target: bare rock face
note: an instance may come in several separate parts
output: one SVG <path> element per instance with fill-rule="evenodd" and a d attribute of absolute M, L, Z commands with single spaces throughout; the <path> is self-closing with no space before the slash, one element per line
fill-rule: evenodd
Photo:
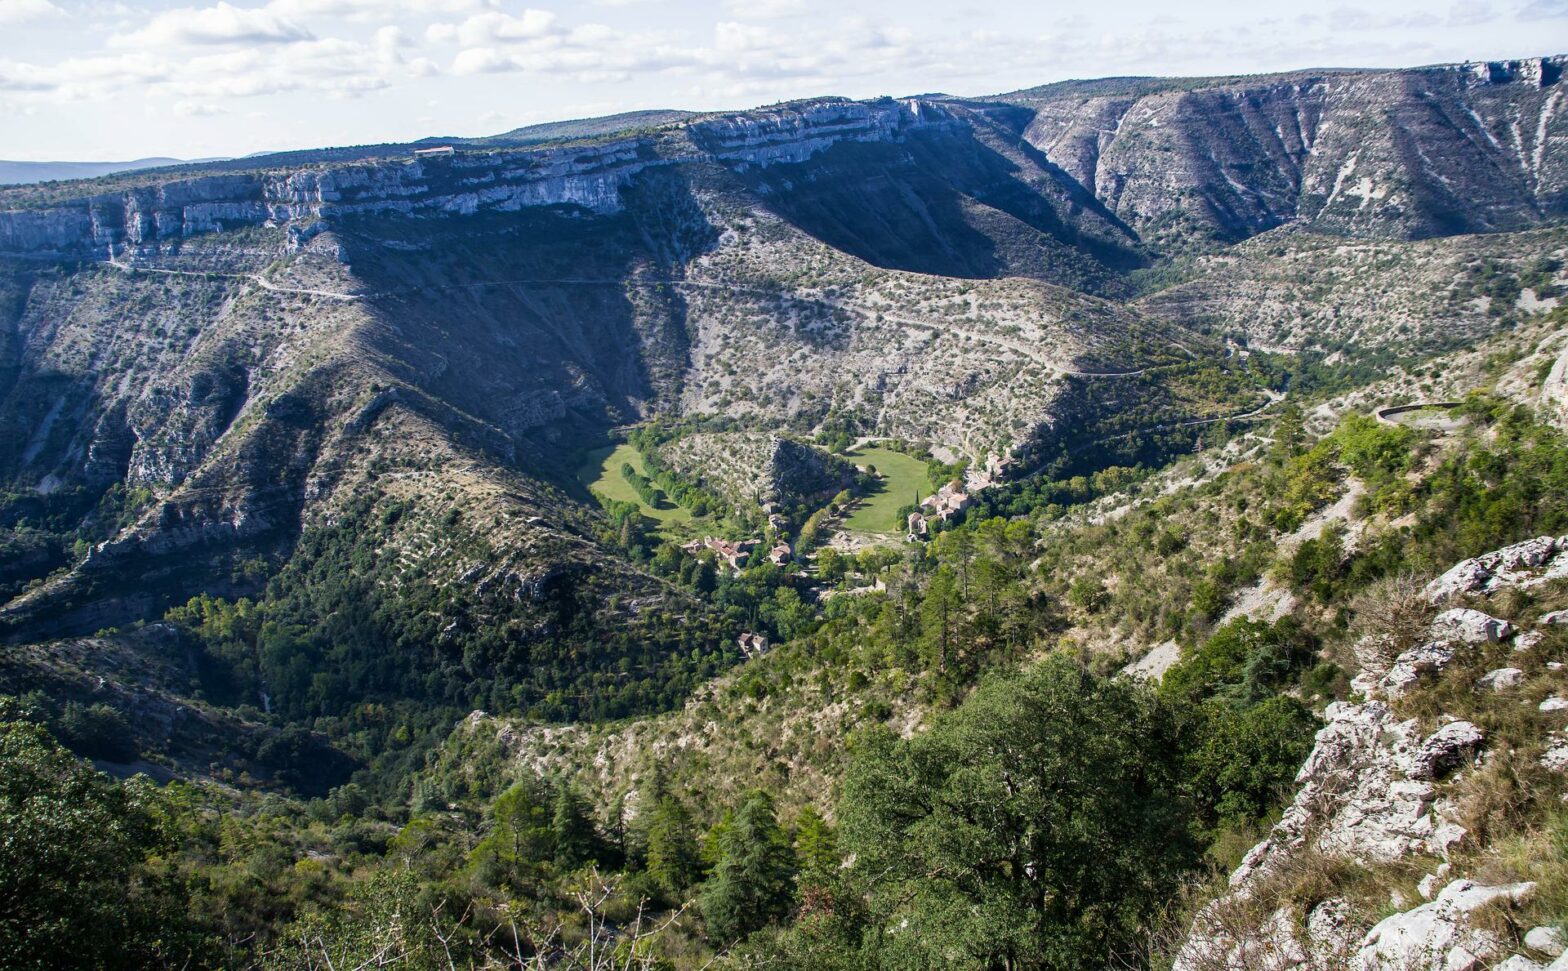
<path fill-rule="evenodd" d="M 1508 946 L 1489 931 L 1471 926 L 1470 915 L 1480 908 L 1497 903 L 1517 903 L 1526 900 L 1535 891 L 1535 883 L 1523 883 L 1491 887 L 1479 885 L 1469 880 L 1457 880 L 1445 887 L 1434 901 L 1388 918 L 1376 925 L 1367 935 L 1353 965 L 1371 971 L 1470 971 L 1506 954 Z"/>
<path fill-rule="evenodd" d="M 1459 562 L 1428 586 L 1425 593 L 1431 602 L 1437 604 L 1468 593 L 1490 593 L 1509 586 L 1527 588 L 1568 576 L 1568 556 L 1561 555 L 1568 546 L 1568 537 L 1543 536 Z"/>
<path fill-rule="evenodd" d="M 1230 241 L 1295 220 L 1343 234 L 1376 231 L 1415 237 L 1444 234 L 1483 220 L 1495 227 L 1534 224 L 1542 208 L 1560 208 L 1568 170 L 1551 158 L 1550 147 L 1564 124 L 1559 89 L 1563 57 L 1394 72 L 1313 72 L 1194 85 L 1165 84 L 1155 80 L 1095 86 L 1055 85 L 1007 96 L 1037 109 L 1025 137 L 1091 190 L 1107 208 L 1145 234 L 1172 224 L 1197 224 Z"/>
<path fill-rule="evenodd" d="M 567 205 L 605 214 L 622 210 L 621 190 L 649 168 L 709 161 L 740 168 L 801 162 L 841 142 L 896 141 L 909 129 L 952 124 L 952 118 L 938 106 L 915 101 L 862 103 L 840 99 L 822 99 L 694 122 L 688 127 L 578 146 L 462 153 L 442 158 L 389 158 L 342 164 L 181 178 L 114 193 L 86 197 L 46 209 L 7 211 L 0 201 L 0 253 L 97 257 L 122 249 L 143 250 L 197 235 L 257 225 L 309 226 L 328 216 L 457 215 Z"/>
<path fill-rule="evenodd" d="M 1230 879 L 1230 886 L 1244 895 L 1251 884 L 1269 874 L 1292 854 L 1307 849 L 1369 862 L 1389 863 L 1417 852 L 1444 856 L 1465 833 L 1446 813 L 1447 807 L 1437 802 L 1434 780 L 1463 762 L 1484 740 L 1479 728 L 1467 722 L 1454 722 L 1423 738 L 1414 720 L 1398 721 L 1384 702 L 1372 701 L 1358 705 L 1336 703 L 1327 709 L 1328 724 L 1318 733 L 1314 748 L 1296 779 L 1302 788 L 1270 835 L 1248 853 Z"/>

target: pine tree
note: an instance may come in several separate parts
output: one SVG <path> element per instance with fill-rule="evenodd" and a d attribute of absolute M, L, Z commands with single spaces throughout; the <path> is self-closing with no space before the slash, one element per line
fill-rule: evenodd
<path fill-rule="evenodd" d="M 921 607 L 921 623 L 927 664 L 934 667 L 939 674 L 945 674 L 953 652 L 956 630 L 960 619 L 962 603 L 953 571 L 944 564 L 938 568 L 926 591 Z"/>
<path fill-rule="evenodd" d="M 701 863 L 691 817 L 685 808 L 676 800 L 667 796 L 658 802 L 651 815 L 647 837 L 647 872 L 654 881 L 674 898 L 679 898 L 698 881 L 701 871 Z"/>
<path fill-rule="evenodd" d="M 820 885 L 829 882 L 837 871 L 839 864 L 835 834 L 823 816 L 813 807 L 808 806 L 801 811 L 796 823 L 795 854 L 801 882 Z"/>
<path fill-rule="evenodd" d="M 552 811 L 551 828 L 555 846 L 555 860 L 557 865 L 567 868 L 575 868 L 601 856 L 603 847 L 590 816 L 585 802 L 572 786 L 563 783 L 557 788 Z"/>
<path fill-rule="evenodd" d="M 723 942 L 736 940 L 788 914 L 792 900 L 794 857 L 788 838 L 778 824 L 771 798 L 760 791 L 747 796 L 718 840 L 719 859 L 701 894 L 701 908 L 711 939 Z"/>

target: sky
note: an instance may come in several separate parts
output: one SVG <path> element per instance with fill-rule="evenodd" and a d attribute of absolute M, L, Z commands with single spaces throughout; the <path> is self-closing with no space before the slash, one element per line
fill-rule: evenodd
<path fill-rule="evenodd" d="M 1568 53 L 1568 0 L 1317 0 L 1076 0 L 997 0 L 969 5 L 960 0 L 343 0 L 0 0 L 0 159 L 119 161 L 149 156 L 211 157 L 300 148 L 491 134 L 539 122 L 651 108 L 734 109 L 817 95 L 864 97 L 938 92 L 972 95 L 1007 91 L 1062 79 L 1134 74 L 1185 75 L 1252 73 L 1310 67 L 1392 67 Z"/>

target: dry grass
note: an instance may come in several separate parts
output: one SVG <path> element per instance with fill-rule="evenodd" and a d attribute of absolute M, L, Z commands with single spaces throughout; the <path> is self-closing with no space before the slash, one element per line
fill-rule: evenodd
<path fill-rule="evenodd" d="M 1373 663 L 1386 666 L 1398 655 L 1423 641 L 1435 610 L 1423 594 L 1427 577 L 1405 572 L 1378 581 L 1356 596 L 1350 605 L 1354 620 L 1350 630 L 1352 643 L 1356 645 L 1357 658 L 1334 659 L 1344 667 L 1348 667 L 1346 661 L 1354 661 L 1357 667 Z"/>

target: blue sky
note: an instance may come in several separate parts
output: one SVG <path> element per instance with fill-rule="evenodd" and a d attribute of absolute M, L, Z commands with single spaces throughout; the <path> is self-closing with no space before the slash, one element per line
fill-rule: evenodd
<path fill-rule="evenodd" d="M 1380 0 L 1351 4 L 1281 0 L 1026 2 L 965 3 L 918 0 L 585 0 L 576 3 L 512 0 L 0 0 L 0 158 L 112 160 L 158 155 L 189 157 L 496 132 L 535 122 L 646 108 L 725 109 L 822 94 L 993 93 L 1067 78 L 1130 74 L 1231 74 L 1321 66 L 1399 66 L 1568 52 L 1568 0 Z"/>

